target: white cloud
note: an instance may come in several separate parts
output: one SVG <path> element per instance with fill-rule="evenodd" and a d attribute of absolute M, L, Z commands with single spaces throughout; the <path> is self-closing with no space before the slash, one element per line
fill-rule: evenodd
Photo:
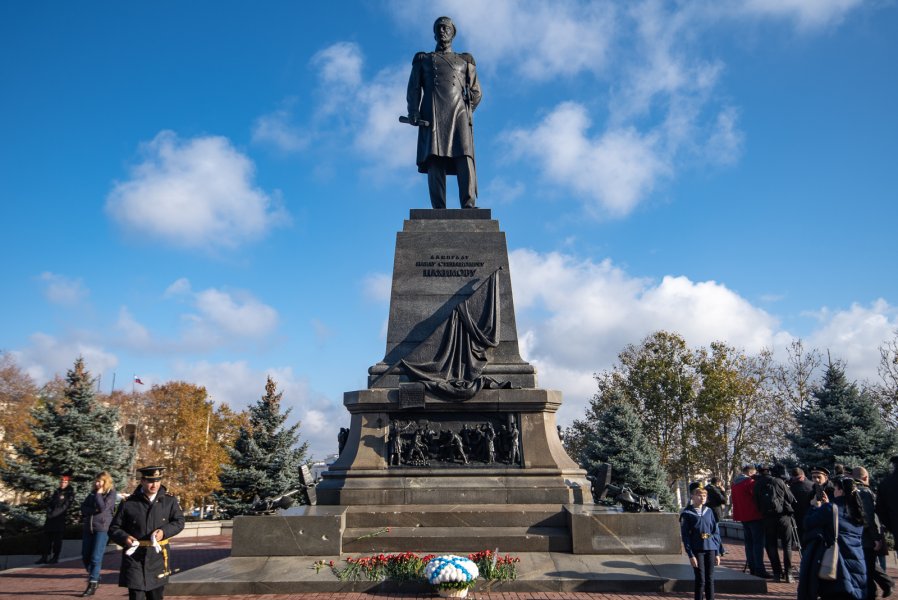
<path fill-rule="evenodd" d="M 259 117 L 254 122 L 252 128 L 252 142 L 258 144 L 267 144 L 285 152 L 295 152 L 305 149 L 308 145 L 310 140 L 308 136 L 302 134 L 299 129 L 291 123 L 292 113 L 285 109 L 281 109 Z"/>
<path fill-rule="evenodd" d="M 510 252 L 511 273 L 514 287 L 519 337 L 522 341 L 522 353 L 540 369 L 540 386 L 560 389 L 566 394 L 562 415 L 568 419 L 581 415 L 586 402 L 596 390 L 591 374 L 610 368 L 625 345 L 637 342 L 655 330 L 664 329 L 678 332 L 692 345 L 706 345 L 716 340 L 723 340 L 753 352 L 773 344 L 777 331 L 777 321 L 773 316 L 754 306 L 724 285 L 714 282 L 694 282 L 684 277 L 666 276 L 659 282 L 631 276 L 607 260 L 597 263 L 556 253 L 540 254 L 524 248 Z"/>
<path fill-rule="evenodd" d="M 394 18 L 408 27 L 426 28 L 426 39 L 432 40 L 431 25 L 437 15 L 446 14 L 453 17 L 459 35 L 453 45 L 456 50 L 472 52 L 480 68 L 492 71 L 513 71 L 516 77 L 537 81 L 545 81 L 560 77 L 570 77 L 584 72 L 601 73 L 609 62 L 609 47 L 615 33 L 614 24 L 616 9 L 614 3 L 603 1 L 545 3 L 539 0 L 494 0 L 490 2 L 472 2 L 468 0 L 443 0 L 431 3 L 411 2 L 395 2 L 391 5 Z"/>
<path fill-rule="evenodd" d="M 722 62 L 701 58 L 693 48 L 692 39 L 696 34 L 696 17 L 688 8 L 649 1 L 629 5 L 616 22 L 620 42 L 613 47 L 613 66 L 606 75 L 613 83 L 607 101 L 607 118 L 599 130 L 593 131 L 591 113 L 597 109 L 578 102 L 559 102 L 538 124 L 514 129 L 504 137 L 512 155 L 536 165 L 544 178 L 555 187 L 570 189 L 583 201 L 587 212 L 597 217 L 624 217 L 649 197 L 662 180 L 672 178 L 687 165 L 728 164 L 738 159 L 744 138 L 738 127 L 738 109 L 721 105 L 716 91 L 723 68 Z"/>
<path fill-rule="evenodd" d="M 337 450 L 336 434 L 340 426 L 349 422 L 349 415 L 343 406 L 311 390 L 306 379 L 296 376 L 291 367 L 273 367 L 262 370 L 256 369 L 244 361 L 214 363 L 206 361 L 193 363 L 180 362 L 174 366 L 173 376 L 205 387 L 213 401 L 226 404 L 239 411 L 256 402 L 263 396 L 266 377 L 270 375 L 278 383 L 278 390 L 283 392 L 282 409 L 292 408 L 289 425 L 301 420 L 300 439 L 310 443 L 310 453 L 320 459 Z"/>
<path fill-rule="evenodd" d="M 898 327 L 898 307 L 892 306 L 883 299 L 879 299 L 866 306 L 856 303 L 847 309 L 839 310 L 822 309 L 815 314 L 820 325 L 808 339 L 808 347 L 815 347 L 824 352 L 830 350 L 833 358 L 845 360 L 847 373 L 853 378 L 859 380 L 878 381 L 877 368 L 880 360 L 879 347 L 890 338 Z"/>
<path fill-rule="evenodd" d="M 381 70 L 372 80 L 356 88 L 350 98 L 356 106 L 356 135 L 354 141 L 354 146 L 360 156 L 377 168 L 413 170 L 416 158 L 417 138 L 417 127 L 399 124 L 398 117 L 407 113 L 406 94 L 410 65 Z"/>
<path fill-rule="evenodd" d="M 525 248 L 510 252 L 510 268 L 514 288 L 518 333 L 522 356 L 538 367 L 541 387 L 563 390 L 565 402 L 559 416 L 564 423 L 583 414 L 585 405 L 596 389 L 592 374 L 611 368 L 625 345 L 638 342 L 651 332 L 662 329 L 679 333 L 692 347 L 707 346 L 718 339 L 753 354 L 764 348 L 783 350 L 795 337 L 781 328 L 778 319 L 719 282 L 710 281 L 696 282 L 682 276 L 665 276 L 659 281 L 634 277 L 607 260 L 597 263 L 554 252 L 544 255 Z M 876 381 L 880 347 L 898 328 L 898 308 L 879 298 L 868 306 L 857 304 L 843 310 L 822 309 L 814 313 L 819 325 L 803 339 L 807 347 L 831 351 L 833 359 L 845 360 L 851 379 Z"/>
<path fill-rule="evenodd" d="M 591 124 L 586 108 L 576 103 L 568 102 L 559 105 L 537 126 L 531 130 L 519 129 L 508 133 L 508 144 L 510 151 L 536 164 L 548 180 L 554 184 L 569 187 L 588 201 L 587 208 L 593 214 L 619 217 L 628 214 L 653 188 L 658 178 L 671 172 L 671 168 L 659 150 L 657 137 L 653 135 L 644 136 L 631 127 L 608 131 L 592 138 L 589 132 Z"/>
<path fill-rule="evenodd" d="M 362 70 L 364 59 L 361 51 L 357 44 L 349 42 L 338 42 L 316 53 L 311 60 L 311 64 L 318 68 L 321 81 L 327 86 L 336 86 L 350 88 L 358 88 L 362 83 Z"/>
<path fill-rule="evenodd" d="M 783 18 L 794 21 L 798 28 L 802 30 L 818 29 L 840 23 L 849 12 L 863 5 L 863 0 L 740 0 L 735 3 L 736 9 L 752 16 L 774 18 Z"/>
<path fill-rule="evenodd" d="M 106 212 L 124 228 L 182 247 L 197 248 L 232 248 L 263 237 L 274 227 L 289 222 L 288 216 L 275 199 L 253 184 L 254 166 L 251 160 L 234 148 L 226 138 L 211 136 L 180 140 L 174 132 L 162 131 L 151 141 L 142 145 L 143 162 L 133 167 L 128 181 L 116 183 L 106 201 Z"/>
<path fill-rule="evenodd" d="M 50 272 L 43 272 L 38 278 L 45 283 L 45 288 L 44 293 L 47 300 L 55 304 L 66 305 L 75 305 L 88 295 L 88 291 L 83 282 L 80 278 L 73 279 L 68 277 Z"/>
<path fill-rule="evenodd" d="M 191 285 L 188 279 L 182 277 L 173 282 L 165 291 L 163 297 L 166 298 L 171 298 L 191 294 L 192 292 Z"/>
<path fill-rule="evenodd" d="M 24 349 L 11 352 L 17 362 L 27 374 L 40 384 L 50 381 L 56 374 L 64 375 L 67 370 L 72 368 L 74 362 L 79 356 L 83 357 L 88 371 L 94 376 L 114 369 L 118 363 L 117 356 L 103 349 L 100 345 L 89 340 L 90 336 L 72 336 L 62 339 L 41 332 L 30 335 L 30 345 Z"/>
<path fill-rule="evenodd" d="M 120 336 L 116 341 L 126 347 L 143 352 L 162 352 L 167 354 L 187 352 L 206 351 L 232 344 L 242 344 L 249 340 L 263 339 L 277 329 L 279 315 L 276 309 L 262 302 L 249 293 L 241 290 L 225 290 L 210 288 L 194 292 L 188 278 L 179 278 L 166 289 L 163 298 L 190 305 L 190 310 L 179 317 L 184 327 L 176 339 L 152 334 L 126 307 L 121 307 L 115 327 Z"/>
<path fill-rule="evenodd" d="M 255 338 L 262 337 L 272 332 L 278 323 L 278 314 L 275 309 L 259 301 L 249 294 L 244 292 L 231 293 L 212 288 L 195 293 L 194 300 L 198 313 L 189 317 L 193 324 L 193 330 L 187 337 L 201 339 L 205 337 L 220 338 L 224 337 Z"/>

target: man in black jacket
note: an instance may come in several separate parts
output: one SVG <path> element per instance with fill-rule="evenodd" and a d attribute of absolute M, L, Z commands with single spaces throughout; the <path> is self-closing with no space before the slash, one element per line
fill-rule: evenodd
<path fill-rule="evenodd" d="M 862 548 L 867 571 L 867 600 L 875 600 L 877 585 L 882 589 L 884 598 L 891 595 L 894 583 L 891 577 L 881 568 L 877 559 L 878 554 L 886 543 L 882 535 L 882 528 L 878 517 L 875 511 L 875 497 L 869 486 L 869 472 L 863 467 L 856 467 L 852 470 L 851 477 L 857 482 L 856 488 L 863 505 L 865 522 L 862 537 Z"/>
<path fill-rule="evenodd" d="M 796 502 L 794 496 L 781 478 L 772 476 L 769 466 L 759 465 L 758 471 L 760 475 L 754 487 L 754 497 L 759 510 L 762 514 L 765 538 L 765 549 L 773 571 L 774 579 L 788 583 L 793 583 L 791 571 L 791 554 L 794 535 L 792 527 L 792 516 L 795 511 Z M 783 559 L 781 564 L 778 549 L 781 542 L 783 549 Z"/>
<path fill-rule="evenodd" d="M 58 562 L 62 546 L 66 523 L 66 515 L 74 501 L 74 492 L 70 486 L 70 475 L 62 475 L 59 486 L 54 492 L 49 499 L 44 527 L 43 527 L 45 538 L 42 555 L 36 564 L 42 564 L 46 563 L 53 564 Z"/>
<path fill-rule="evenodd" d="M 720 485 L 720 479 L 715 476 L 710 479 L 710 483 L 704 487 L 707 493 L 707 500 L 705 505 L 712 510 L 718 522 L 722 521 L 723 515 L 723 509 L 726 504 L 726 496 Z"/>
<path fill-rule="evenodd" d="M 880 482 L 876 496 L 876 512 L 882 525 L 898 539 L 898 504 L 898 456 L 892 456 L 891 461 L 893 471 Z"/>
<path fill-rule="evenodd" d="M 119 586 L 129 588 L 129 600 L 155 600 L 163 598 L 163 590 L 170 574 L 169 553 L 169 539 L 182 531 L 184 527 L 184 515 L 176 499 L 161 483 L 164 467 L 152 466 L 139 469 L 141 475 L 140 486 L 124 501 L 120 504 L 109 530 L 110 538 L 124 548 L 120 571 Z"/>
<path fill-rule="evenodd" d="M 814 483 L 806 477 L 803 469 L 796 467 L 791 470 L 791 476 L 789 484 L 789 488 L 796 500 L 796 506 L 794 518 L 798 533 L 798 537 L 803 543 L 804 537 L 804 519 L 810 507 L 810 504 L 814 497 Z"/>

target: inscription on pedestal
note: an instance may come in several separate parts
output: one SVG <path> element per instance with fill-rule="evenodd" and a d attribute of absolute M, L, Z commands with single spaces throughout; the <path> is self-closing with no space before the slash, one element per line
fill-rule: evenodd
<path fill-rule="evenodd" d="M 423 277 L 445 277 L 472 278 L 476 276 L 478 269 L 482 268 L 485 263 L 481 260 L 478 260 L 467 255 L 444 255 L 432 254 L 426 258 L 415 262 L 415 267 L 423 269 L 421 273 Z"/>

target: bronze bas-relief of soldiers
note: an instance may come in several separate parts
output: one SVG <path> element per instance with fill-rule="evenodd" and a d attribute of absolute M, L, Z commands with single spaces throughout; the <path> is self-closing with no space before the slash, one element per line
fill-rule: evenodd
<path fill-rule="evenodd" d="M 474 208 L 477 195 L 473 131 L 473 113 L 480 102 L 482 95 L 473 56 L 467 53 L 455 53 L 452 48 L 452 42 L 456 34 L 455 24 L 447 17 L 439 17 L 433 25 L 434 35 L 437 45 L 433 53 L 420 52 L 414 56 L 407 92 L 408 122 L 418 126 L 417 164 L 419 172 L 428 174 L 428 185 L 432 207 L 436 209 L 446 208 L 446 174 L 457 176 L 461 208 Z"/>

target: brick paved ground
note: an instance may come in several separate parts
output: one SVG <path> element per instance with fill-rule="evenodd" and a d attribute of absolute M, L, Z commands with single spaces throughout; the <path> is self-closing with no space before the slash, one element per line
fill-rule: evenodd
<path fill-rule="evenodd" d="M 79 596 L 86 584 L 85 573 L 79 560 L 71 560 L 55 565 L 16 569 L 0 572 L 0 600 L 13 599 L 54 599 Z M 657 598 L 686 599 L 693 598 L 691 594 L 555 593 L 473 593 L 468 596 L 474 600 L 631 600 Z M 185 570 L 229 556 L 231 536 L 186 539 L 175 544 L 176 565 Z M 263 600 L 385 600 L 392 598 L 412 599 L 416 597 L 396 594 L 337 594 L 326 593 L 241 596 L 169 596 L 183 600 L 221 600 L 225 598 Z M 106 557 L 99 590 L 95 598 L 102 600 L 127 598 L 127 590 L 117 587 L 118 553 L 108 553 Z M 796 584 L 770 583 L 768 595 L 750 595 L 716 594 L 720 600 L 785 600 L 795 598 Z M 740 541 L 728 540 L 727 548 L 730 553 L 722 559 L 723 566 L 741 570 L 745 555 Z M 898 577 L 894 561 L 890 558 L 889 571 L 893 577 Z M 796 554 L 793 565 L 798 568 L 798 558 Z M 430 599 L 435 595 L 418 597 Z"/>

